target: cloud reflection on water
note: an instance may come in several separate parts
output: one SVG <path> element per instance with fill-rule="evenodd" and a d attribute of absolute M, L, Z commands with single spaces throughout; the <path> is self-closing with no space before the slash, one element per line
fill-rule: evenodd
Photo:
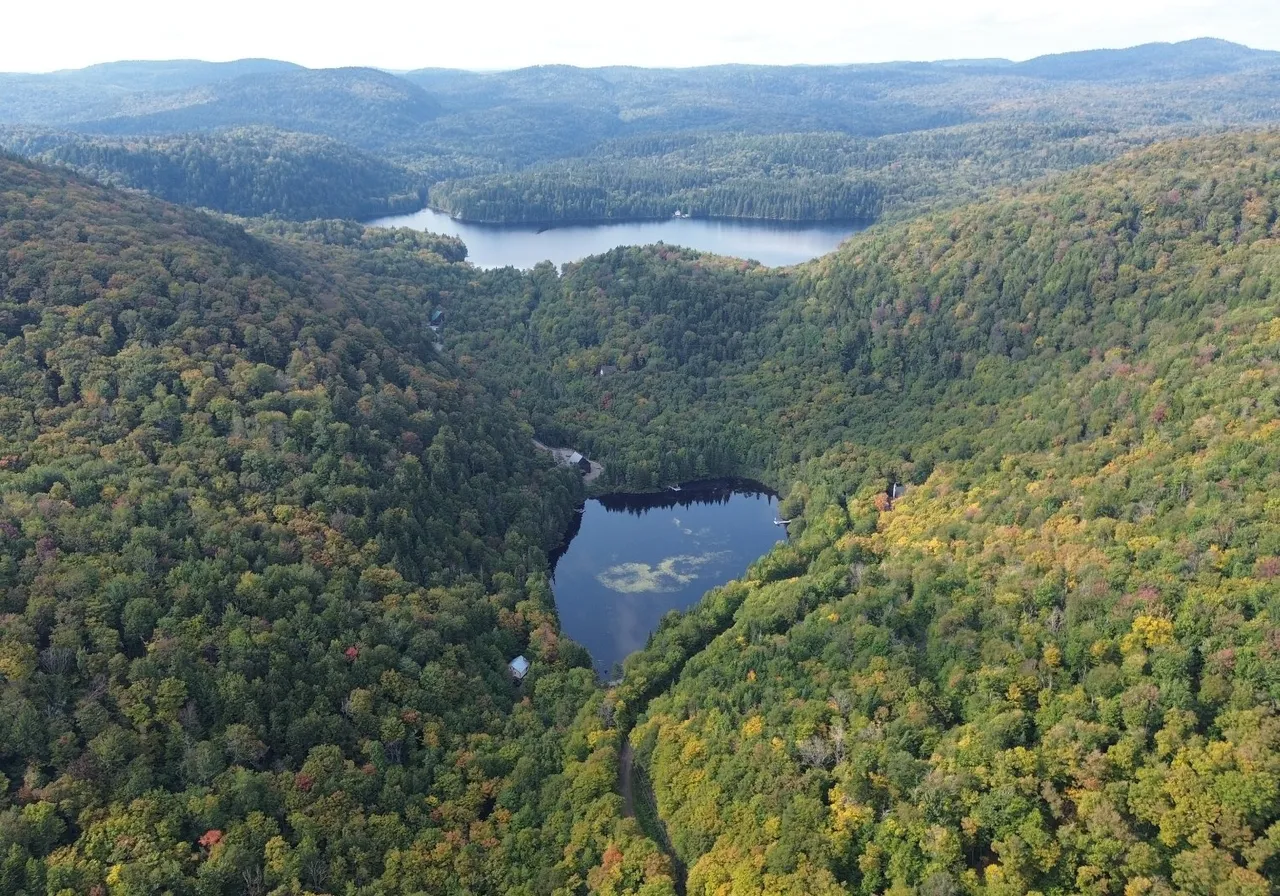
<path fill-rule="evenodd" d="M 698 578 L 698 570 L 707 564 L 725 557 L 729 552 L 719 551 L 695 555 L 679 555 L 668 557 L 655 564 L 632 562 L 617 564 L 598 573 L 595 578 L 608 589 L 621 593 L 668 593 L 678 591 Z"/>

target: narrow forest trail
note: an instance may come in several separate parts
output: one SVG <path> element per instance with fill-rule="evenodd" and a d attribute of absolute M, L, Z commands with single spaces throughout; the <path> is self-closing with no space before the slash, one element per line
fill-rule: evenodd
<path fill-rule="evenodd" d="M 624 801 L 623 813 L 624 817 L 635 818 L 634 804 L 633 781 L 634 751 L 628 740 L 624 740 L 620 753 L 619 774 L 619 789 Z"/>
<path fill-rule="evenodd" d="M 623 799 L 623 817 L 635 819 L 646 837 L 652 840 L 670 859 L 674 885 L 678 896 L 685 896 L 686 888 L 687 870 L 673 846 L 665 823 L 659 815 L 650 780 L 643 766 L 636 767 L 633 748 L 628 739 L 624 739 L 619 754 L 619 774 L 618 789 Z M 639 789 L 640 813 L 636 812 L 636 793 Z"/>

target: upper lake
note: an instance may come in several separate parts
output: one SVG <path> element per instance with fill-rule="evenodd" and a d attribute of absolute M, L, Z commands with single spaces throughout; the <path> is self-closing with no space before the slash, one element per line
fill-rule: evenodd
<path fill-rule="evenodd" d="M 588 501 L 567 546 L 553 561 L 553 590 L 563 632 L 588 650 L 599 673 L 607 676 L 629 654 L 643 647 L 665 613 L 691 607 L 710 589 L 742 575 L 753 562 L 786 537 L 784 529 L 773 524 L 777 509 L 776 499 L 761 486 L 747 482 L 687 484 L 681 491 L 650 495 L 616 495 Z"/>
<path fill-rule="evenodd" d="M 864 223 L 797 224 L 771 221 L 685 218 L 642 221 L 579 224 L 542 228 L 532 225 L 485 225 L 459 221 L 444 213 L 426 209 L 410 214 L 385 217 L 368 222 L 369 226 L 409 228 L 460 237 L 468 247 L 468 260 L 480 268 L 512 266 L 526 270 L 547 259 L 557 266 L 624 245 L 644 245 L 662 242 L 722 255 L 752 259 L 773 267 L 799 263 L 829 253 L 851 234 L 868 226 Z"/>

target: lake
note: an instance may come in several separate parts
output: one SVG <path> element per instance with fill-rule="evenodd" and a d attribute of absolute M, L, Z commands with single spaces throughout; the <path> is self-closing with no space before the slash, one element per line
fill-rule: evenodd
<path fill-rule="evenodd" d="M 511 266 L 527 269 L 546 259 L 558 266 L 623 245 L 644 245 L 661 242 L 718 254 L 753 259 L 771 267 L 796 264 L 829 253 L 851 234 L 868 226 L 864 223 L 793 224 L 784 222 L 690 218 L 567 225 L 544 229 L 531 225 L 490 225 L 461 222 L 442 212 L 425 209 L 414 213 L 380 218 L 366 223 L 372 226 L 409 228 L 460 237 L 468 247 L 468 260 L 480 268 Z"/>
<path fill-rule="evenodd" d="M 743 575 L 749 565 L 786 537 L 784 529 L 772 524 L 777 511 L 776 498 L 756 482 L 722 482 L 689 484 L 680 491 L 651 495 L 616 495 L 588 501 L 566 546 L 553 560 L 553 590 L 563 632 L 588 650 L 600 675 L 608 677 L 626 656 L 643 647 L 664 614 L 673 609 L 684 610 L 697 602 L 707 590 Z"/>

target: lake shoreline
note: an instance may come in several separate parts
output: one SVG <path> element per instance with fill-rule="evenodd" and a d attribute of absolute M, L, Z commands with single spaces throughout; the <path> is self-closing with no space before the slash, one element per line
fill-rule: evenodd
<path fill-rule="evenodd" d="M 597 494 L 588 493 L 582 504 L 577 508 L 572 520 L 566 528 L 558 545 L 547 553 L 552 570 L 557 562 L 566 552 L 580 529 L 587 502 L 596 500 L 607 510 L 629 510 L 646 512 L 652 509 L 666 509 L 706 502 L 723 495 L 727 498 L 735 494 L 767 497 L 780 502 L 781 495 L 770 486 L 758 480 L 747 477 L 717 477 L 678 483 L 678 489 L 667 488 L 657 491 L 633 492 L 618 490 Z"/>
<path fill-rule="evenodd" d="M 589 496 L 609 509 L 625 509 L 629 507 L 664 508 L 685 505 L 719 495 L 743 494 L 768 496 L 775 499 L 779 497 L 778 492 L 760 481 L 744 477 L 718 477 L 679 483 L 674 489 L 669 486 L 663 489 L 640 492 L 614 491 Z"/>
<path fill-rule="evenodd" d="M 645 644 L 669 611 L 684 612 L 699 602 L 709 590 L 741 577 L 754 562 L 787 537 L 786 528 L 777 526 L 778 498 L 768 486 L 753 480 L 715 477 L 640 495 L 615 493 L 587 500 L 569 525 L 563 546 L 548 553 L 554 602 L 563 633 L 588 651 L 598 675 L 606 681 L 617 665 Z"/>
<path fill-rule="evenodd" d="M 384 216 L 363 222 L 367 227 L 406 228 L 457 237 L 467 246 L 467 261 L 481 270 L 509 267 L 528 270 L 548 261 L 557 268 L 625 246 L 647 246 L 659 244 L 690 249 L 699 253 L 754 261 L 766 267 L 785 267 L 803 263 L 830 253 L 851 236 L 870 225 L 865 222 L 801 222 L 756 218 L 662 218 L 635 220 L 610 219 L 592 223 L 556 222 L 554 226 L 530 224 L 477 223 L 459 219 L 429 206 L 412 214 Z"/>
<path fill-rule="evenodd" d="M 395 214 L 415 214 L 426 210 L 448 216 L 450 220 L 463 224 L 490 229 L 534 230 L 538 233 L 564 228 L 635 224 L 683 220 L 709 222 L 720 222 L 777 225 L 783 228 L 793 227 L 800 228 L 850 226 L 860 229 L 865 229 L 875 224 L 880 218 L 838 218 L 786 219 L 757 216 L 686 215 L 680 216 L 632 216 L 505 221 L 459 216 L 448 210 L 428 204 L 417 209 Z M 369 223 L 365 226 L 379 226 Z"/>

